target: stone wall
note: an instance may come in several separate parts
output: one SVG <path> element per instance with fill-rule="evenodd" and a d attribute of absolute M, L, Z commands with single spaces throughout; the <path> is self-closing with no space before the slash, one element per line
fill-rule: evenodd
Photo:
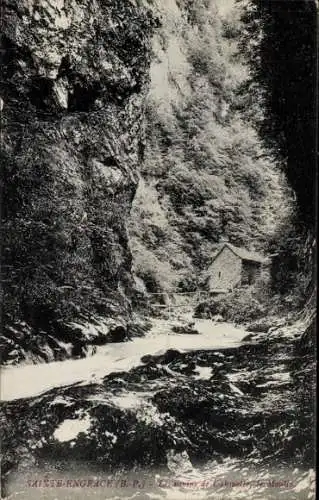
<path fill-rule="evenodd" d="M 240 258 L 233 253 L 228 247 L 225 247 L 215 259 L 212 263 L 208 270 L 209 278 L 209 290 L 219 289 L 223 289 L 227 290 L 231 288 L 239 283 L 241 279 L 242 262 Z"/>

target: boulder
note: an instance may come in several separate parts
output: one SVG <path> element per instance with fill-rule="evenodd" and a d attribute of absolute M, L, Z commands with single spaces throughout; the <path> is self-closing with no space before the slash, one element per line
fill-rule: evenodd
<path fill-rule="evenodd" d="M 110 330 L 109 336 L 110 338 L 110 342 L 124 342 L 127 338 L 127 331 L 125 327 L 121 325 L 119 325 L 115 327 L 111 329 Z"/>

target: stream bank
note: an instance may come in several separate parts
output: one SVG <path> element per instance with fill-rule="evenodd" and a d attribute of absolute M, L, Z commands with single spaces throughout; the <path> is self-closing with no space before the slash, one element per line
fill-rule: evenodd
<path fill-rule="evenodd" d="M 142 338 L 121 346 L 136 345 L 139 352 L 129 366 L 128 359 L 118 354 L 119 369 L 115 371 L 110 368 L 94 380 L 88 372 L 86 379 L 50 389 L 40 394 L 2 403 L 3 423 L 3 473 L 4 497 L 23 491 L 25 498 L 35 498 L 43 493 L 43 486 L 29 488 L 27 481 L 39 477 L 46 478 L 103 477 L 122 478 L 132 474 L 139 478 L 145 477 L 153 481 L 153 487 L 129 489 L 88 489 L 85 496 L 95 493 L 95 498 L 185 498 L 185 487 L 181 485 L 172 487 L 171 480 L 183 477 L 185 481 L 192 478 L 243 477 L 245 470 L 251 478 L 252 472 L 260 478 L 270 477 L 291 482 L 280 486 L 280 498 L 301 499 L 312 498 L 311 485 L 313 462 L 313 374 L 312 352 L 297 352 L 302 324 L 285 328 L 285 335 L 278 335 L 277 342 L 265 335 L 253 342 L 244 344 L 233 338 L 233 345 L 200 345 L 196 339 L 192 349 L 188 349 L 183 335 L 184 349 L 177 349 L 173 343 L 147 353 L 141 349 Z M 279 489 L 259 484 L 259 488 L 230 489 L 226 487 L 200 489 L 198 498 L 229 498 L 236 493 L 235 499 L 243 497 L 266 499 L 278 498 Z M 80 498 L 81 488 L 67 488 L 65 483 L 64 498 Z M 55 498 L 57 488 L 46 488 L 46 498 Z M 204 340 L 205 334 L 190 337 Z M 307 376 L 303 376 L 305 362 L 308 368 Z M 223 325 L 217 325 L 221 334 Z"/>

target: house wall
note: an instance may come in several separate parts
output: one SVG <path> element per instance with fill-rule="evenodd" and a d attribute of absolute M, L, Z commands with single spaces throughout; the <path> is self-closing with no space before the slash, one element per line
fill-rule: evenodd
<path fill-rule="evenodd" d="M 265 285 L 270 282 L 270 266 L 251 262 L 242 262 L 242 279 L 241 281 L 242 285 L 246 285 L 255 283 L 255 281 L 261 279 Z M 249 283 L 249 277 L 251 277 L 251 281 Z"/>
<path fill-rule="evenodd" d="M 271 287 L 271 265 L 267 264 L 261 266 L 260 275 L 260 285 L 265 289 L 267 289 L 270 285 Z"/>
<path fill-rule="evenodd" d="M 241 259 L 232 252 L 229 248 L 225 247 L 215 259 L 212 263 L 208 270 L 208 271 L 210 277 L 208 282 L 210 290 L 219 289 L 230 289 L 235 286 L 241 281 L 242 267 L 242 263 Z"/>
<path fill-rule="evenodd" d="M 254 283 L 260 277 L 261 273 L 261 264 L 260 264 L 253 262 L 248 262 L 246 261 L 242 263 L 242 279 L 241 281 L 243 285 L 250 285 Z"/>

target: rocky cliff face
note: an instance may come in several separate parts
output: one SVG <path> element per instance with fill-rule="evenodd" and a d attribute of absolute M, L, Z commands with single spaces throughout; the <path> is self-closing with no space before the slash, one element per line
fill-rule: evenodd
<path fill-rule="evenodd" d="M 30 338 L 48 331 L 59 337 L 67 321 L 99 315 L 127 320 L 130 312 L 131 258 L 125 224 L 137 184 L 137 169 L 142 159 L 143 103 L 147 88 L 150 58 L 150 42 L 154 21 L 149 11 L 140 2 L 117 0 L 78 1 L 74 0 L 3 0 L 2 5 L 2 38 L 0 95 L 2 99 L 2 140 L 1 153 L 3 196 L 2 212 L 3 226 L 3 273 L 4 319 L 9 326 L 8 338 L 17 337 L 12 331 L 13 320 L 25 321 L 24 330 Z M 14 347 L 10 339 L 7 350 Z"/>

